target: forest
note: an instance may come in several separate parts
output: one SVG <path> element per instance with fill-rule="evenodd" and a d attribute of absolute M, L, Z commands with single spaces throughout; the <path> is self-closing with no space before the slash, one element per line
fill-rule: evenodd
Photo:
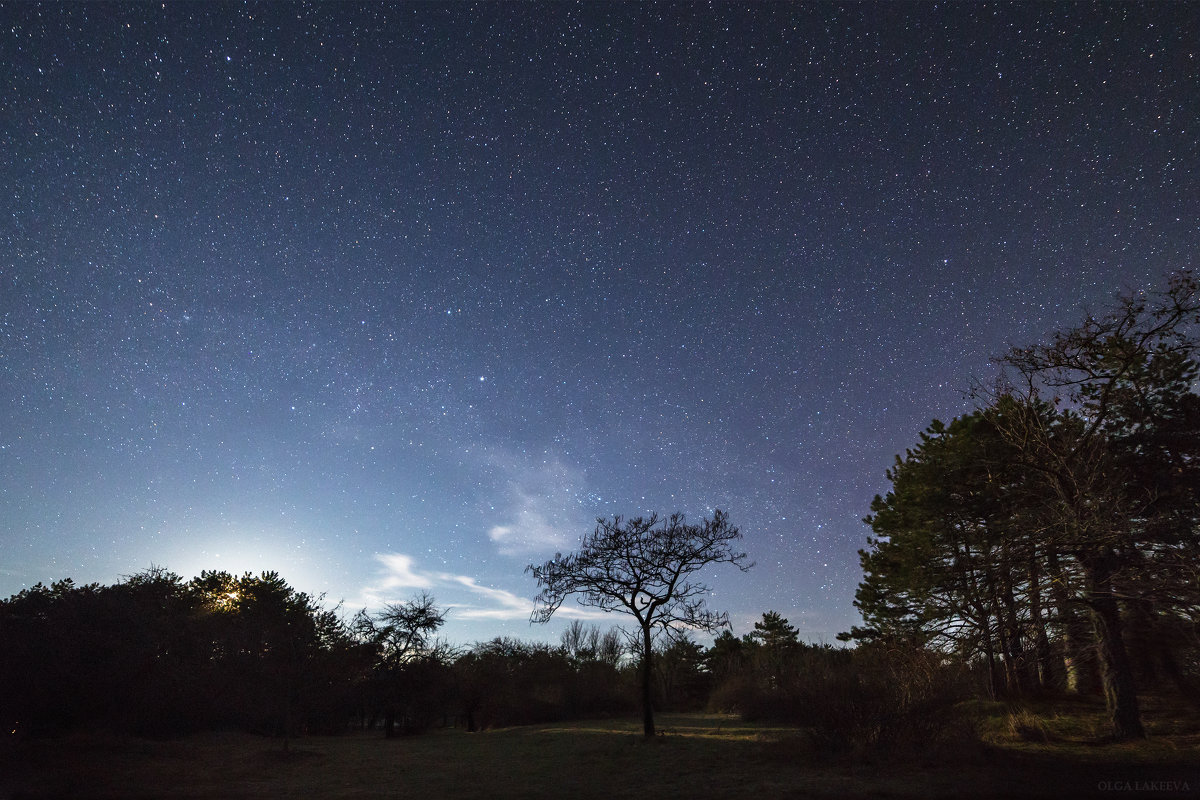
<path fill-rule="evenodd" d="M 1102 705 L 1105 722 L 1094 740 L 1115 743 L 1144 740 L 1146 701 L 1194 718 L 1200 693 L 1200 339 L 1200 288 L 1190 272 L 1173 275 L 1160 291 L 1121 294 L 1112 306 L 1034 346 L 1012 349 L 999 359 L 1005 370 L 995 382 L 975 387 L 976 408 L 946 423 L 934 421 L 886 473 L 892 488 L 872 502 L 856 604 L 863 618 L 837 645 L 804 643 L 788 620 L 771 609 L 739 637 L 725 616 L 703 607 L 704 586 L 688 579 L 699 567 L 724 563 L 750 568 L 734 545 L 742 537 L 722 513 L 691 527 L 680 517 L 602 521 L 577 552 L 529 568 L 542 589 L 533 619 L 544 622 L 570 596 L 638 623 L 633 633 L 572 622 L 557 645 L 504 638 L 459 647 L 437 637 L 446 614 L 428 594 L 349 615 L 293 588 L 279 575 L 205 572 L 189 580 L 157 566 L 108 585 L 38 584 L 0 603 L 0 714 L 10 741 L 60 736 L 83 727 L 163 740 L 214 730 L 239 730 L 288 744 L 305 737 L 369 732 L 388 739 L 450 728 L 473 732 L 574 720 L 645 717 L 645 736 L 654 737 L 653 713 L 712 713 L 803 729 L 814 752 L 868 758 L 918 752 L 981 737 L 972 709 L 1001 702 L 1015 738 L 1047 742 L 1047 726 L 1021 709 L 1078 698 Z"/>

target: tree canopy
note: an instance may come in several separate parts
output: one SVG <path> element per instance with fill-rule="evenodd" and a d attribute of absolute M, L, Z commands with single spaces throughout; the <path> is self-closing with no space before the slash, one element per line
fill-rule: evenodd
<path fill-rule="evenodd" d="M 1200 555 L 1200 368 L 1200 285 L 1186 272 L 1172 277 L 1162 292 L 1122 294 L 1111 309 L 1053 335 L 1047 343 L 1009 350 L 1000 360 L 1010 371 L 976 411 L 945 424 L 935 421 L 887 474 L 893 490 L 875 499 L 868 522 L 875 533 L 861 553 L 864 577 L 855 600 L 868 626 L 851 632 L 856 639 L 903 636 L 988 662 L 994 691 L 1024 691 L 1039 685 L 1086 689 L 1095 674 L 1104 689 L 1116 738 L 1142 737 L 1136 682 L 1166 675 L 1182 684 L 1182 673 L 1165 631 L 1196 630 L 1200 612 L 1194 565 Z"/>

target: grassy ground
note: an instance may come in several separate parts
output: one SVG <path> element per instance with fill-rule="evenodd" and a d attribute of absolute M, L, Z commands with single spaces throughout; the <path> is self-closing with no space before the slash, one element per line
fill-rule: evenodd
<path fill-rule="evenodd" d="M 637 721 L 600 721 L 506 729 L 474 734 L 448 729 L 420 737 L 386 740 L 376 733 L 302 739 L 285 753 L 279 741 L 238 734 L 212 734 L 165 742 L 88 734 L 10 745 L 0 764 L 0 800 L 24 798 L 446 798 L 639 798 L 936 797 L 1074 797 L 1133 791 L 1137 797 L 1200 795 L 1200 721 L 1160 707 L 1148 713 L 1153 733 L 1149 742 L 1131 745 L 1103 743 L 1102 710 L 1090 703 L 1012 709 L 998 704 L 982 704 L 974 708 L 984 745 L 965 743 L 953 750 L 868 761 L 816 751 L 802 730 L 746 723 L 721 715 L 661 715 L 662 736 L 648 743 L 640 737 Z"/>

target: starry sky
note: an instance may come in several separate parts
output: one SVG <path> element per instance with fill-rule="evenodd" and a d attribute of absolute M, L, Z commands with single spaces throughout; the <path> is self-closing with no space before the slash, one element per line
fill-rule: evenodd
<path fill-rule="evenodd" d="M 713 609 L 729 611 L 737 634 L 772 608 L 812 639 L 828 641 L 859 619 L 852 607 L 871 496 L 888 489 L 884 471 L 930 421 L 970 411 L 970 381 L 996 375 L 992 358 L 1011 344 L 1036 341 L 1128 288 L 1160 286 L 1166 272 L 1194 265 L 1200 242 L 1200 6 L 1180 3 L 1124 4 L 189 4 L 0 4 L 0 597 L 52 578 L 111 583 L 155 564 L 192 578 L 202 569 L 277 570 L 296 587 L 354 611 L 428 591 L 451 610 L 444 635 L 461 643 L 505 635 L 553 640 L 578 608 L 544 629 L 526 621 L 536 586 L 523 567 L 574 548 L 599 516 L 728 510 L 756 567 L 707 571 Z"/>

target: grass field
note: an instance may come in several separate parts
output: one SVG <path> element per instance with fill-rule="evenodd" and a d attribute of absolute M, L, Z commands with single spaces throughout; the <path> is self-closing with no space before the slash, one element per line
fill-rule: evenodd
<path fill-rule="evenodd" d="M 742 723 L 737 718 L 718 715 L 661 715 L 662 735 L 650 742 L 641 739 L 636 720 L 599 721 L 505 729 L 472 734 L 450 728 L 419 737 L 384 740 L 378 733 L 301 739 L 284 752 L 281 741 L 234 733 L 208 734 L 168 742 L 87 733 L 8 746 L 0 770 L 0 800 L 24 798 L 521 798 L 671 798 L 979 797 L 1192 796 L 1200 793 L 1200 731 L 1188 721 L 1158 728 L 1147 743 L 1103 744 L 1102 710 L 1087 704 L 1026 709 L 1014 715 L 1008 708 L 992 703 L 976 708 L 983 745 L 964 743 L 956 750 L 864 761 L 819 753 L 800 729 Z M 1160 708 L 1158 719 L 1176 718 Z"/>

